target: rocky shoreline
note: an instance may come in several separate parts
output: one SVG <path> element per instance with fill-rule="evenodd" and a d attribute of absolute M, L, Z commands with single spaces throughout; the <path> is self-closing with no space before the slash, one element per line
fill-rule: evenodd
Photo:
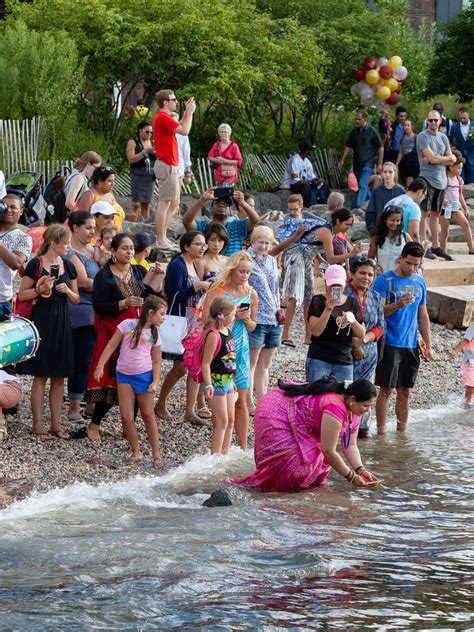
<path fill-rule="evenodd" d="M 8 436 L 0 445 L 0 508 L 16 497 L 27 494 L 32 490 L 45 491 L 77 482 L 96 484 L 121 480 L 137 475 L 152 476 L 157 474 L 152 468 L 152 460 L 141 419 L 138 424 L 141 443 L 145 457 L 145 465 L 128 466 L 125 461 L 129 453 L 128 443 L 123 439 L 118 408 L 114 408 L 103 423 L 101 446 L 96 446 L 87 439 L 66 441 L 60 440 L 42 441 L 32 436 L 29 397 L 31 378 L 24 377 L 24 391 L 17 416 L 7 416 Z M 412 408 L 425 409 L 444 403 L 451 393 L 462 395 L 463 386 L 458 362 L 451 362 L 446 358 L 461 336 L 460 331 L 451 331 L 446 327 L 434 324 L 432 328 L 433 343 L 436 359 L 431 363 L 422 363 L 417 385 L 413 395 Z M 169 408 L 174 420 L 170 422 L 159 421 L 162 445 L 162 452 L 166 469 L 179 464 L 194 455 L 209 452 L 211 427 L 197 428 L 182 421 L 184 406 L 184 379 L 177 386 L 171 397 Z M 276 355 L 271 372 L 271 387 L 279 377 L 304 381 L 304 369 L 307 347 L 301 343 L 295 350 L 283 346 Z M 82 424 L 67 422 L 67 408 L 66 403 L 63 410 L 64 428 L 69 431 L 77 430 Z M 298 318 L 294 325 L 294 340 L 303 341 L 302 319 Z M 23 479 L 23 483 L 5 485 L 7 479 Z M 169 369 L 169 363 L 164 362 L 164 373 Z M 373 424 L 370 431 L 375 434 Z M 369 441 L 377 440 L 373 435 Z"/>

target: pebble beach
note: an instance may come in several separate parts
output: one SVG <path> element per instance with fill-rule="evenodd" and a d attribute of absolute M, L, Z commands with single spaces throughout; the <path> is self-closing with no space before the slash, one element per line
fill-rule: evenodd
<path fill-rule="evenodd" d="M 45 491 L 77 482 L 94 484 L 116 481 L 139 475 L 146 476 L 156 475 L 143 424 L 139 417 L 138 426 L 142 448 L 145 460 L 144 464 L 130 466 L 125 462 L 129 452 L 128 444 L 123 437 L 118 407 L 113 409 L 102 424 L 102 443 L 98 446 L 86 439 L 65 441 L 58 439 L 43 441 L 32 436 L 29 397 L 31 378 L 25 377 L 23 381 L 24 391 L 16 416 L 7 416 L 8 437 L 0 444 L 0 491 L 2 479 L 22 479 L 25 490 Z M 456 394 L 461 398 L 464 390 L 458 361 L 452 362 L 447 359 L 448 354 L 460 338 L 462 332 L 432 323 L 432 332 L 435 360 L 430 363 L 422 362 L 417 384 L 414 390 L 411 404 L 413 409 L 427 409 L 445 402 L 449 395 Z M 199 428 L 183 421 L 185 380 L 181 380 L 170 397 L 169 410 L 173 417 L 172 421 L 158 421 L 162 445 L 162 453 L 166 470 L 195 455 L 208 453 L 210 448 L 211 426 Z M 304 381 L 304 370 L 307 348 L 302 342 L 295 349 L 281 347 L 275 357 L 271 372 L 271 388 L 275 385 L 278 378 Z M 304 340 L 302 317 L 294 320 L 293 337 L 295 342 Z M 84 424 L 67 422 L 67 402 L 63 409 L 63 428 L 71 432 L 80 429 Z M 376 437 L 375 422 L 373 418 L 370 441 L 384 440 Z M 163 375 L 169 369 L 170 363 L 163 362 Z M 48 424 L 48 412 L 45 408 L 45 418 Z M 249 441 L 252 446 L 252 428 Z M 3 505 L 8 501 L 8 497 L 4 497 Z M 0 492 L 0 508 L 2 504 L 2 496 Z"/>

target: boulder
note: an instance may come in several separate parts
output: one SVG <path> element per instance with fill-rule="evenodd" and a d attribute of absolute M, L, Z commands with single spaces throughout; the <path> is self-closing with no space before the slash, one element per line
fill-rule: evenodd
<path fill-rule="evenodd" d="M 474 198 L 474 183 L 470 183 L 472 184 L 465 184 L 463 188 L 463 193 L 464 197 L 466 200 Z"/>
<path fill-rule="evenodd" d="M 223 488 L 215 491 L 202 503 L 202 506 L 209 507 L 215 507 L 230 506 L 233 504 L 230 493 L 227 489 Z"/>
<path fill-rule="evenodd" d="M 367 241 L 369 238 L 369 234 L 366 228 L 365 222 L 355 217 L 353 225 L 350 232 L 350 237 L 351 241 L 355 242 L 360 241 Z"/>

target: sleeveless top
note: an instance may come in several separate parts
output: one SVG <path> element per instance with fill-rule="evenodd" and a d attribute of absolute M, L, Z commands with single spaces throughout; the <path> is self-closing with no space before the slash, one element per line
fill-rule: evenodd
<path fill-rule="evenodd" d="M 79 290 L 80 300 L 80 304 L 69 303 L 69 309 L 71 325 L 72 329 L 84 326 L 92 326 L 94 323 L 94 313 L 92 305 L 92 292 L 86 292 L 83 290 Z M 67 253 L 65 258 L 69 260 L 75 254 L 84 266 L 88 278 L 94 279 L 100 268 L 97 262 L 93 259 L 91 259 L 85 255 L 74 250 L 70 249 Z"/>
<path fill-rule="evenodd" d="M 404 156 L 411 152 L 414 147 L 415 147 L 416 143 L 416 133 L 413 137 L 409 138 L 407 138 L 403 137 L 401 141 L 402 155 Z"/>
<path fill-rule="evenodd" d="M 377 261 L 384 273 L 391 270 L 394 270 L 397 265 L 397 260 L 400 255 L 402 250 L 406 243 L 406 239 L 403 233 L 400 239 L 400 244 L 397 243 L 398 239 L 393 240 L 386 237 L 382 247 L 378 246 L 377 251 Z"/>
<path fill-rule="evenodd" d="M 83 173 L 74 168 L 71 173 L 67 178 L 63 189 L 65 197 L 67 197 L 69 191 L 73 180 L 75 179 L 75 176 L 80 176 L 82 179 L 82 183 L 81 188 L 76 196 L 76 201 L 78 201 L 83 194 L 89 189 L 88 183 L 88 179 L 83 174 Z"/>
<path fill-rule="evenodd" d="M 236 364 L 235 341 L 231 329 L 227 335 L 220 331 L 219 332 L 221 339 L 221 346 L 216 356 L 212 361 L 210 367 L 211 373 L 221 375 L 234 375 L 236 371 Z"/>
<path fill-rule="evenodd" d="M 145 169 L 153 174 L 153 170 L 156 159 L 156 153 L 147 154 L 147 156 L 142 158 L 140 161 L 130 164 L 130 170 Z M 144 146 L 139 138 L 135 138 L 135 155 L 140 154 L 144 150 Z"/>

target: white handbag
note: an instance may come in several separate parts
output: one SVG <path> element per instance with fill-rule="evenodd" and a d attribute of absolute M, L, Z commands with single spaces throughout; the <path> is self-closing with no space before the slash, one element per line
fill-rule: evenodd
<path fill-rule="evenodd" d="M 184 353 L 184 348 L 182 344 L 182 341 L 187 331 L 187 321 L 186 316 L 177 316 L 168 314 L 165 321 L 159 328 L 159 333 L 161 340 L 161 351 L 167 353 L 181 355 Z M 172 311 L 176 295 L 175 293 L 169 312 Z"/>

